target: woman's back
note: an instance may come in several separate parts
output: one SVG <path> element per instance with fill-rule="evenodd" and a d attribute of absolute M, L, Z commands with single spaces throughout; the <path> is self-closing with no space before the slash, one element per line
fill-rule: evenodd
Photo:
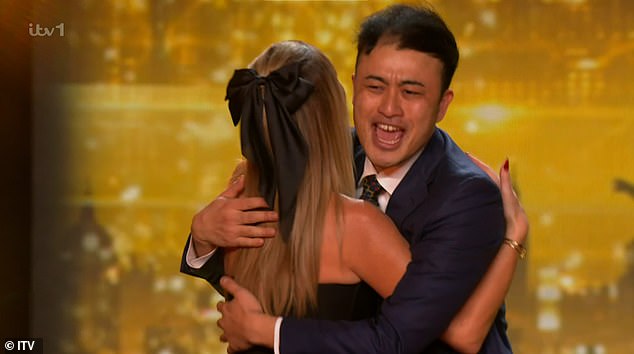
<path fill-rule="evenodd" d="M 305 317 L 317 319 L 334 320 L 357 320 L 374 317 L 383 298 L 391 293 L 396 280 L 390 280 L 391 285 L 387 289 L 380 284 L 388 274 L 398 274 L 391 265 L 389 272 L 382 272 L 384 255 L 392 256 L 390 250 L 398 247 L 388 245 L 386 249 L 382 248 L 389 242 L 405 243 L 404 239 L 388 232 L 380 232 L 386 227 L 394 231 L 391 221 L 376 207 L 368 203 L 333 193 L 326 212 L 320 257 L 320 266 L 316 308 L 308 312 Z M 260 353 L 273 353 L 268 349 L 256 347 L 243 353 L 255 354 Z M 341 223 L 337 224 L 336 200 L 341 204 Z M 394 257 L 400 257 L 403 269 L 410 258 L 394 252 Z M 381 295 L 362 279 L 367 279 L 376 286 Z M 357 274 L 372 273 L 371 277 Z"/>
<path fill-rule="evenodd" d="M 326 213 L 320 256 L 320 262 L 319 283 L 355 284 L 364 281 L 383 298 L 390 295 L 410 260 L 409 247 L 405 239 L 401 236 L 391 220 L 378 208 L 367 202 L 337 194 L 333 194 Z M 337 222 L 337 211 L 335 207 L 335 200 L 341 204 L 341 226 Z M 388 269 L 384 266 L 389 263 Z"/>

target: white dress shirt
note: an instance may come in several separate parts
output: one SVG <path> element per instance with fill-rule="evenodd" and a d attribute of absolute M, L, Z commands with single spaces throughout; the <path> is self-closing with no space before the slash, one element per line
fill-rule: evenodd
<path fill-rule="evenodd" d="M 199 269 L 212 257 L 216 250 L 216 247 L 208 253 L 204 255 L 197 257 L 194 251 L 193 246 L 193 240 L 190 240 L 189 246 L 186 255 L 186 262 L 188 266 L 195 269 Z"/>

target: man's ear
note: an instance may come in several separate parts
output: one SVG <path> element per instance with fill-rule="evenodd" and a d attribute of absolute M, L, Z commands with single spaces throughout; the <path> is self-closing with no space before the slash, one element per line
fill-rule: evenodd
<path fill-rule="evenodd" d="M 447 89 L 444 93 L 439 103 L 439 107 L 436 119 L 436 123 L 438 123 L 443 120 L 450 104 L 452 102 L 454 95 L 453 91 L 451 89 Z"/>

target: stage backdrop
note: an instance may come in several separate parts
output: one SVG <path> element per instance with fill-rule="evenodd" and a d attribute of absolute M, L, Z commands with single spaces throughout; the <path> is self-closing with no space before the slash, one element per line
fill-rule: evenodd
<path fill-rule="evenodd" d="M 243 68 L 272 41 L 302 39 L 322 49 L 332 60 L 349 95 L 355 55 L 354 35 L 362 18 L 390 3 L 381 1 L 88 0 L 68 1 L 37 1 L 22 28 L 33 37 L 34 173 L 32 333 L 43 337 L 48 353 L 222 353 L 226 348 L 218 339 L 216 303 L 220 298 L 205 282 L 178 273 L 181 254 L 193 214 L 222 191 L 239 154 L 237 130 L 232 126 L 224 98 L 225 85 L 235 68 Z M 634 353 L 634 148 L 634 2 L 627 0 L 440 0 L 432 2 L 456 34 L 462 57 L 454 80 L 455 100 L 441 125 L 467 150 L 497 168 L 509 157 L 512 174 L 531 223 L 528 259 L 522 260 L 507 300 L 510 334 L 516 353 Z"/>

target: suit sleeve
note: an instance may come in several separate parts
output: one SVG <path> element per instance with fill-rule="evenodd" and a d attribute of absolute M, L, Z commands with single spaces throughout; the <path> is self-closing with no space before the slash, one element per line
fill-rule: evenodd
<path fill-rule="evenodd" d="M 280 352 L 285 353 L 420 353 L 440 336 L 472 292 L 492 261 L 502 241 L 505 226 L 501 199 L 498 188 L 491 182 L 482 178 L 475 178 L 464 182 L 444 197 L 445 201 L 436 200 L 438 208 L 432 209 L 435 216 L 422 215 L 419 208 L 408 218 L 410 225 L 403 226 L 419 230 L 411 245 L 412 260 L 392 296 L 385 300 L 376 318 L 361 321 L 327 321 L 285 318 L 282 323 L 280 335 Z M 429 222 L 416 226 L 416 222 L 426 218 Z"/>
<path fill-rule="evenodd" d="M 219 283 L 220 279 L 224 274 L 224 252 L 222 248 L 217 249 L 213 256 L 200 268 L 193 268 L 188 265 L 186 257 L 188 248 L 191 241 L 191 234 L 187 240 L 182 256 L 180 270 L 182 273 L 207 280 L 218 292 L 224 296 L 224 292 Z"/>

